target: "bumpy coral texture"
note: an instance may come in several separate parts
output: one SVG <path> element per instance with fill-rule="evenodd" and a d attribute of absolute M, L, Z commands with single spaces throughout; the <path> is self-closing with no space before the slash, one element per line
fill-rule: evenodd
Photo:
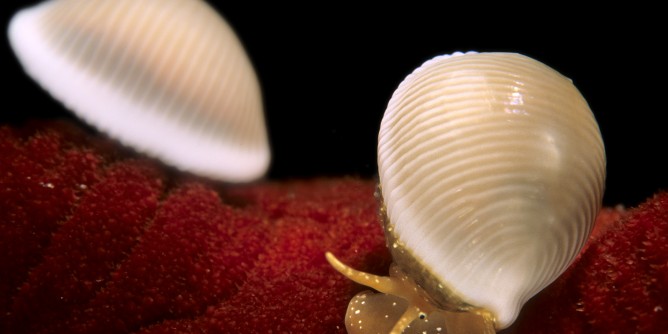
<path fill-rule="evenodd" d="M 111 142 L 86 133 L 69 123 L 42 122 L 18 126 L 0 126 L 0 333 L 345 333 L 343 319 L 349 298 L 361 289 L 331 269 L 322 255 L 328 250 L 355 268 L 386 275 L 390 260 L 377 219 L 374 181 L 348 178 L 264 182 L 245 186 L 220 185 L 172 171 L 144 157 L 125 152 Z M 602 211 L 589 244 L 574 264 L 562 277 L 527 305 L 516 324 L 505 333 L 659 333 L 668 327 L 668 194 L 658 194 L 640 207 L 626 212 L 611 209 Z"/>

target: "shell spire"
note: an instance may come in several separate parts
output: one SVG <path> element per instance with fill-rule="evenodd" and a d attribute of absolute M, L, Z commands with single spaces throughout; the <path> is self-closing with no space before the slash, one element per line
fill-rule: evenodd
<path fill-rule="evenodd" d="M 264 119 L 260 87 L 251 63 L 234 31 L 209 5 L 199 0 L 51 0 L 18 12 L 10 22 L 8 33 L 11 45 L 26 72 L 51 94 L 79 117 L 127 145 L 158 158 L 175 167 L 205 176 L 232 182 L 248 181 L 261 177 L 269 166 L 270 154 Z"/>

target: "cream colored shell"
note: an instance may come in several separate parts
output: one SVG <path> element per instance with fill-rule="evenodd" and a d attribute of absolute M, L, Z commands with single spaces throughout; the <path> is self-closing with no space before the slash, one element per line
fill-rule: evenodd
<path fill-rule="evenodd" d="M 260 88 L 253 68 L 240 42 L 231 28 L 209 5 L 199 0 L 51 0 L 21 11 L 12 19 L 8 32 L 11 45 L 26 71 L 48 91 L 84 120 L 134 148 L 160 158 L 176 167 L 207 176 L 230 181 L 248 181 L 262 176 L 268 167 L 270 155 L 262 108 Z"/>
<path fill-rule="evenodd" d="M 495 316 L 497 328 L 504 328 L 512 323 L 527 300 L 554 280 L 566 269 L 586 241 L 600 206 L 605 176 L 605 152 L 597 124 L 586 102 L 571 81 L 542 63 L 518 54 L 500 53 L 469 53 L 437 57 L 425 63 L 402 82 L 391 99 L 382 121 L 379 135 L 378 158 L 380 181 L 390 223 L 398 240 L 448 288 L 469 304 L 489 310 Z"/>

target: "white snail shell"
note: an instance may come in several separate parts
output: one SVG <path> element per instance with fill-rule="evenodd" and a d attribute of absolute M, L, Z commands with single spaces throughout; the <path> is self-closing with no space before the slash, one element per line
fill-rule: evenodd
<path fill-rule="evenodd" d="M 386 217 L 386 233 L 393 243 L 390 248 L 396 263 L 436 301 L 444 308 L 486 310 L 490 315 L 497 330 L 511 325 L 526 301 L 557 278 L 573 260 L 587 239 L 600 206 L 605 180 L 605 152 L 598 126 L 586 102 L 571 81 L 544 64 L 522 55 L 506 53 L 458 53 L 429 60 L 405 79 L 392 96 L 380 127 L 378 150 L 379 176 Z"/>
<path fill-rule="evenodd" d="M 27 73 L 78 116 L 126 144 L 159 158 L 176 167 L 206 176 L 233 182 L 248 181 L 262 176 L 268 167 L 270 156 L 263 114 L 260 87 L 253 68 L 240 42 L 231 28 L 209 5 L 199 0 L 51 0 L 21 11 L 12 18 L 8 32 L 11 45 Z"/>

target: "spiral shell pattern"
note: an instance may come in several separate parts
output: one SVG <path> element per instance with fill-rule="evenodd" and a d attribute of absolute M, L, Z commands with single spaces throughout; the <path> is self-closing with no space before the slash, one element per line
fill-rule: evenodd
<path fill-rule="evenodd" d="M 597 123 L 586 102 L 570 80 L 542 63 L 518 54 L 498 53 L 458 53 L 429 60 L 405 79 L 394 93 L 381 123 L 378 151 L 379 175 L 388 218 L 396 237 L 442 284 L 469 304 L 487 309 L 495 315 L 498 327 L 503 328 L 512 323 L 527 300 L 558 277 L 572 261 L 586 241 L 600 206 L 605 178 L 605 152 Z"/>
<path fill-rule="evenodd" d="M 234 31 L 211 7 L 201 0 L 51 0 L 21 11 L 12 19 L 8 32 L 11 45 L 26 71 L 48 91 L 84 120 L 134 148 L 160 158 L 176 167 L 214 178 L 230 181 L 248 181 L 261 176 L 267 169 L 270 155 L 263 114 L 260 87 L 252 65 Z"/>

